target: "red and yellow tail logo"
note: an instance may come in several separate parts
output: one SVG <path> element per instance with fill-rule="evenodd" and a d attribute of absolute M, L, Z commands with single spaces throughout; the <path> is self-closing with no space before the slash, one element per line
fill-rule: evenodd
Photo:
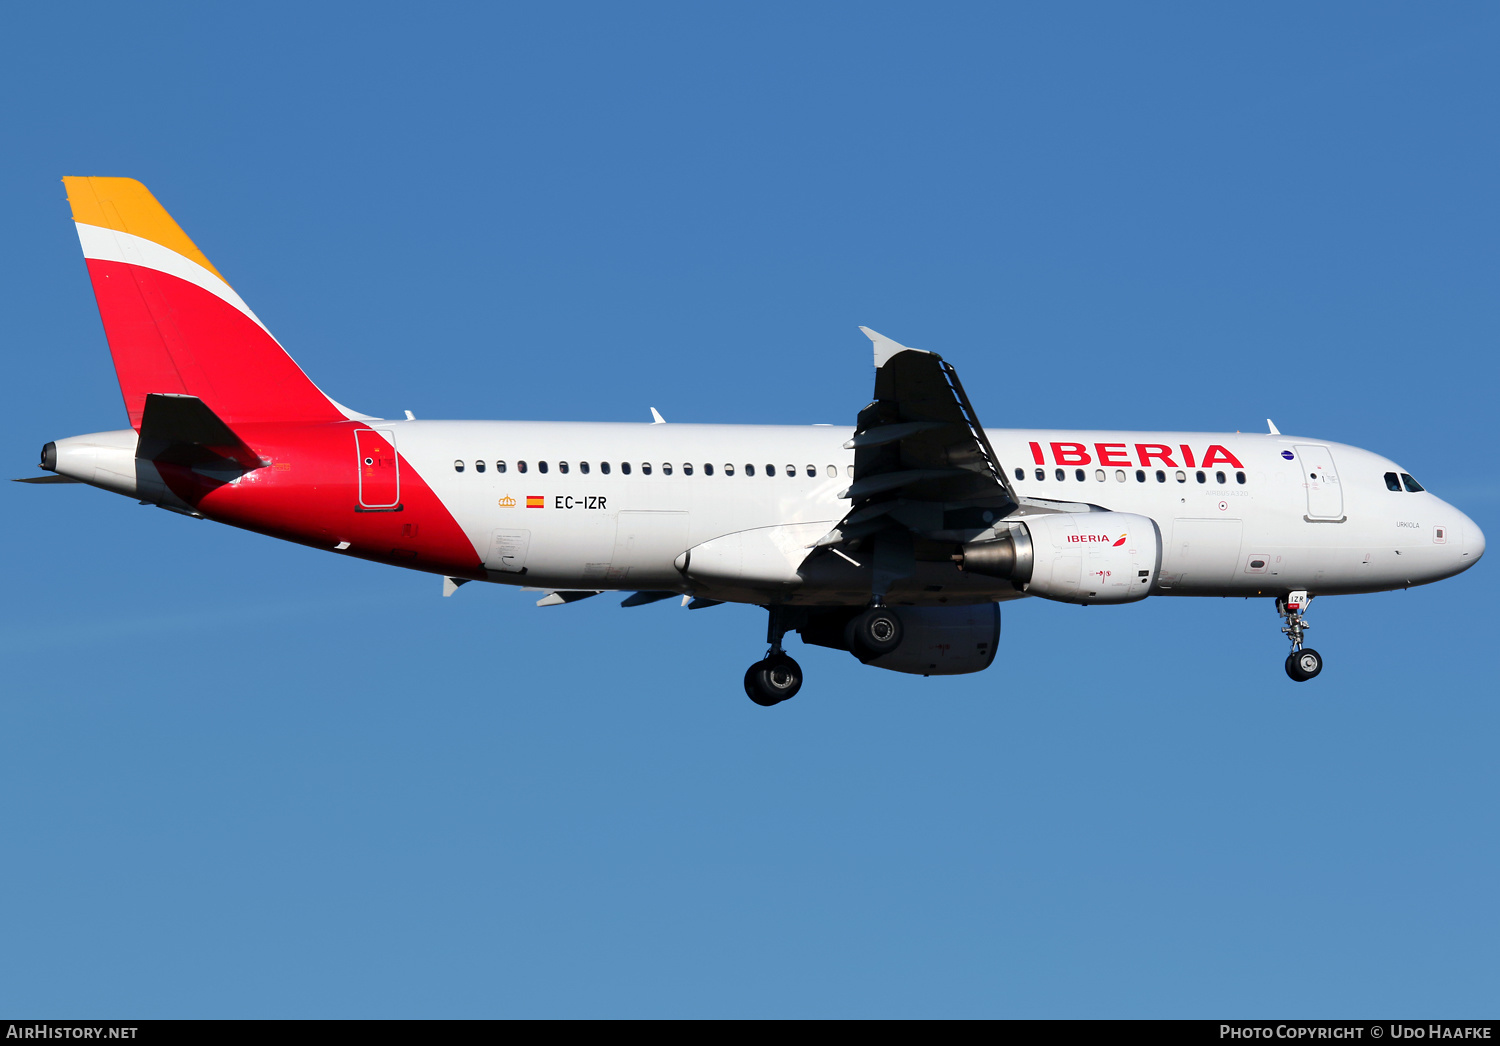
<path fill-rule="evenodd" d="M 1124 545 L 1129 534 L 1122 534 L 1118 540 L 1114 541 L 1112 547 L 1119 547 Z"/>
<path fill-rule="evenodd" d="M 351 419 L 313 384 L 144 185 L 130 178 L 68 177 L 63 179 L 132 427 L 141 427 L 146 395 L 154 393 L 196 396 L 228 426 L 241 422 L 318 422 Z"/>
<path fill-rule="evenodd" d="M 533 496 L 527 496 L 526 505 L 527 509 L 536 508 L 545 508 L 545 500 L 544 496 Z"/>

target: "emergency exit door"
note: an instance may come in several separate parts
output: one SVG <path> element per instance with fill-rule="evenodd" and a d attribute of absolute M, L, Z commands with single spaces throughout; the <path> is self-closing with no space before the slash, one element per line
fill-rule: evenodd
<path fill-rule="evenodd" d="M 356 429 L 358 480 L 358 504 L 360 509 L 371 511 L 392 511 L 400 507 L 399 463 L 394 444 L 394 432 L 389 430 Z"/>

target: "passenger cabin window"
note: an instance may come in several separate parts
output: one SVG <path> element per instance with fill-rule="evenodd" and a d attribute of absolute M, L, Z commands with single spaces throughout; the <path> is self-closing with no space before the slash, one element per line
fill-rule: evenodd
<path fill-rule="evenodd" d="M 643 475 L 651 475 L 652 471 L 652 465 L 648 462 L 643 462 L 641 465 L 641 470 Z"/>
<path fill-rule="evenodd" d="M 671 463 L 662 463 L 661 469 L 664 475 L 669 476 L 673 474 L 673 467 Z"/>
<path fill-rule="evenodd" d="M 461 460 L 454 460 L 454 471 L 460 473 L 464 471 L 465 467 L 465 463 Z"/>
<path fill-rule="evenodd" d="M 785 473 L 787 477 L 794 478 L 796 474 L 796 470 L 794 465 L 789 464 L 785 466 Z"/>
<path fill-rule="evenodd" d="M 851 464 L 846 467 L 847 476 L 852 479 L 855 471 L 854 466 Z"/>
<path fill-rule="evenodd" d="M 1204 471 L 1199 470 L 1195 472 L 1196 481 L 1201 484 L 1206 483 L 1206 477 Z"/>
<path fill-rule="evenodd" d="M 483 473 L 486 469 L 486 465 L 484 461 L 480 460 L 475 460 L 474 467 L 476 472 Z"/>
<path fill-rule="evenodd" d="M 705 463 L 703 466 L 704 475 L 709 476 L 713 476 L 713 467 L 711 463 Z"/>
<path fill-rule="evenodd" d="M 602 474 L 606 475 L 610 474 L 611 470 L 610 462 L 601 462 L 599 466 Z"/>
<path fill-rule="evenodd" d="M 1242 471 L 1237 471 L 1235 474 L 1237 484 L 1244 485 L 1246 482 L 1246 474 Z"/>
<path fill-rule="evenodd" d="M 1157 482 L 1162 483 L 1166 482 L 1166 474 L 1164 470 L 1156 470 L 1155 475 Z"/>
<path fill-rule="evenodd" d="M 827 476 L 830 478 L 837 478 L 837 467 L 831 464 L 826 467 Z"/>
<path fill-rule="evenodd" d="M 776 467 L 772 464 L 767 464 L 765 467 L 765 472 L 768 477 L 774 477 L 776 474 Z"/>
<path fill-rule="evenodd" d="M 816 478 L 817 473 L 816 466 L 810 464 L 806 466 L 805 472 L 808 478 Z"/>
<path fill-rule="evenodd" d="M 1425 488 L 1421 485 L 1410 475 L 1405 473 L 1401 473 L 1401 478 L 1408 492 L 1423 492 Z"/>
<path fill-rule="evenodd" d="M 1384 476 L 1385 483 L 1388 490 L 1398 492 L 1402 490 L 1401 484 L 1396 472 L 1386 472 Z"/>
<path fill-rule="evenodd" d="M 564 474 L 569 474 L 569 463 L 566 461 L 560 461 L 558 464 L 559 473 Z"/>
<path fill-rule="evenodd" d="M 1116 470 L 1116 482 L 1126 482 L 1126 474 L 1124 470 Z"/>
<path fill-rule="evenodd" d="M 685 476 L 691 476 L 693 473 L 693 467 L 691 463 L 683 463 L 682 467 L 682 471 Z"/>
<path fill-rule="evenodd" d="M 1185 483 L 1187 478 L 1184 470 L 1177 470 L 1175 474 L 1176 481 L 1180 483 Z"/>
<path fill-rule="evenodd" d="M 734 476 L 734 465 L 727 463 L 723 466 L 724 474 L 727 476 Z"/>
<path fill-rule="evenodd" d="M 745 468 L 745 475 L 748 477 L 755 477 L 755 465 L 746 463 Z"/>
<path fill-rule="evenodd" d="M 1226 475 L 1223 471 L 1216 471 L 1215 476 L 1216 484 L 1223 485 L 1227 482 Z"/>
<path fill-rule="evenodd" d="M 528 470 L 528 463 L 524 460 L 517 461 L 517 469 L 519 473 L 525 474 Z"/>
<path fill-rule="evenodd" d="M 507 463 L 503 460 L 497 460 L 495 464 L 495 470 L 499 473 L 505 473 L 507 470 Z"/>
<path fill-rule="evenodd" d="M 1136 470 L 1135 474 L 1137 481 L 1143 483 L 1147 481 L 1146 472 L 1143 470 Z"/>
<path fill-rule="evenodd" d="M 1020 468 L 1014 469 L 1015 479 L 1019 481 L 1024 480 L 1025 476 L 1024 469 Z"/>
<path fill-rule="evenodd" d="M 627 475 L 631 474 L 631 465 L 627 462 L 622 462 L 620 466 L 622 474 Z"/>
<path fill-rule="evenodd" d="M 1065 471 L 1061 468 L 1057 468 L 1055 471 L 1055 477 L 1057 481 L 1064 481 L 1066 476 Z"/>
<path fill-rule="evenodd" d="M 1086 475 L 1083 469 L 1075 469 L 1075 479 L 1080 482 L 1085 480 Z"/>
<path fill-rule="evenodd" d="M 547 473 L 549 469 L 548 462 L 544 460 L 537 463 L 538 471 L 543 474 Z"/>
<path fill-rule="evenodd" d="M 582 461 L 579 463 L 580 473 L 586 475 L 590 473 L 590 463 L 586 461 Z"/>
<path fill-rule="evenodd" d="M 1102 482 L 1106 480 L 1106 472 L 1102 469 L 1096 469 L 1096 480 Z"/>
<path fill-rule="evenodd" d="M 1038 467 L 1035 471 L 1035 477 L 1037 481 L 1044 481 L 1045 477 L 1045 471 Z"/>

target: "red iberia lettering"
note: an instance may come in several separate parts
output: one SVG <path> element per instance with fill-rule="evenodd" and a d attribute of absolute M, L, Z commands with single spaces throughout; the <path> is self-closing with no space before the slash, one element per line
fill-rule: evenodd
<path fill-rule="evenodd" d="M 1059 465 L 1086 465 L 1091 464 L 1091 459 L 1084 444 L 1065 442 L 1052 442 L 1050 445 L 1055 463 Z"/>
<path fill-rule="evenodd" d="M 1045 464 L 1045 462 L 1039 442 L 1031 441 L 1029 445 L 1033 458 L 1034 464 L 1041 465 Z"/>
<path fill-rule="evenodd" d="M 1096 443 L 1095 447 L 1098 457 L 1098 464 L 1110 466 L 1131 465 L 1132 463 L 1125 451 L 1125 444 L 1111 443 Z"/>
<path fill-rule="evenodd" d="M 1153 459 L 1159 459 L 1165 467 L 1173 468 L 1177 467 L 1171 456 L 1173 450 L 1169 445 L 1151 444 L 1135 444 L 1136 450 L 1140 466 L 1150 468 Z"/>
<path fill-rule="evenodd" d="M 1184 461 L 1184 466 L 1188 468 L 1195 468 L 1195 463 L 1193 453 L 1188 445 L 1180 445 Z"/>
<path fill-rule="evenodd" d="M 1090 534 L 1070 534 L 1066 536 L 1066 541 L 1072 543 L 1114 543 L 1114 539 L 1106 535 Z"/>
<path fill-rule="evenodd" d="M 1237 459 L 1225 448 L 1219 445 L 1211 445 L 1208 449 L 1201 465 L 1206 468 L 1218 463 L 1226 463 L 1237 469 L 1243 468 L 1241 462 Z"/>

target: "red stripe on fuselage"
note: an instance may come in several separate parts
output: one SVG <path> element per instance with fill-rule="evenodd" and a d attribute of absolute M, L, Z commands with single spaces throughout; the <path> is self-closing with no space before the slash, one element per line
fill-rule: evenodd
<path fill-rule="evenodd" d="M 345 554 L 434 573 L 484 580 L 480 556 L 452 514 L 406 459 L 400 457 L 400 511 L 359 511 L 357 430 L 370 430 L 364 423 L 347 421 L 325 425 L 236 424 L 235 431 L 269 464 L 226 484 L 181 466 L 158 465 L 167 486 L 209 518 L 248 530 L 329 550 L 346 541 L 351 543 Z"/>

